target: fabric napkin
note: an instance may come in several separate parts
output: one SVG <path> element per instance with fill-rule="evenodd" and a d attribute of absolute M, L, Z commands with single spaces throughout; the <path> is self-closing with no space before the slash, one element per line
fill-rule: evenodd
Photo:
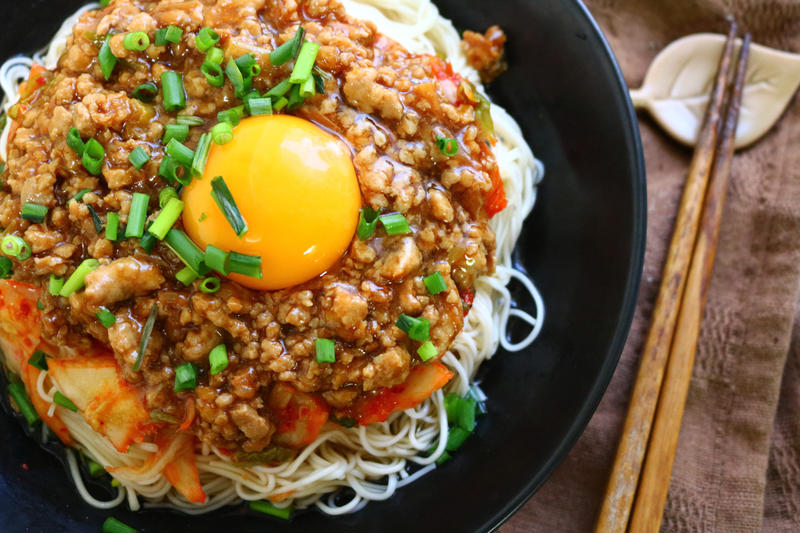
<path fill-rule="evenodd" d="M 777 126 L 758 144 L 737 154 L 734 161 L 722 223 L 719 246 L 662 527 L 662 532 L 776 533 L 800 531 L 800 319 L 796 318 L 800 279 L 800 107 L 793 101 Z M 660 277 L 692 151 L 671 140 L 647 115 L 639 114 L 647 169 L 648 227 L 646 259 L 637 312 L 622 359 L 607 392 L 582 438 L 543 488 L 499 530 L 506 532 L 582 533 L 591 531 L 601 504 L 660 281 Z M 743 30 L 752 31 L 755 43 L 800 53 L 800 2 L 792 0 L 586 0 L 608 38 L 630 87 L 640 87 L 650 61 L 670 42 L 689 33 L 727 31 L 726 14 L 733 14 Z"/>

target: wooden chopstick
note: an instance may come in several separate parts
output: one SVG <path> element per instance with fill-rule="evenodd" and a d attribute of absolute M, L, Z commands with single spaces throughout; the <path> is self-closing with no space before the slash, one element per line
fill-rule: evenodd
<path fill-rule="evenodd" d="M 629 408 L 601 510 L 595 528 L 598 533 L 620 533 L 626 528 L 635 494 L 659 396 L 683 292 L 697 235 L 703 202 L 714 159 L 737 30 L 736 24 L 732 23 L 712 92 L 712 96 L 693 157 L 676 221 L 648 336 L 642 354 Z"/>
<path fill-rule="evenodd" d="M 630 531 L 638 533 L 658 533 L 661 525 L 686 400 L 691 378 L 696 348 L 712 273 L 728 179 L 733 156 L 736 131 L 749 56 L 750 34 L 744 38 L 737 68 L 736 76 L 720 143 L 716 155 L 713 172 L 709 184 L 700 228 L 681 304 L 665 377 L 645 458 L 644 468 L 637 492 L 631 520 Z"/>

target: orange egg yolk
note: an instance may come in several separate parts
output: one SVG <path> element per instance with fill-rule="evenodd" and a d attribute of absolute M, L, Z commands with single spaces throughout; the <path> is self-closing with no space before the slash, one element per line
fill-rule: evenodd
<path fill-rule="evenodd" d="M 233 140 L 224 145 L 213 144 L 202 179 L 194 179 L 182 194 L 185 204 L 183 223 L 188 234 L 202 249 L 211 244 L 224 250 L 262 257 L 263 280 L 233 273 L 228 277 L 252 289 L 273 290 L 289 287 L 309 280 L 328 270 L 348 248 L 357 226 L 361 199 L 359 186 L 349 150 L 342 141 L 306 120 L 289 115 L 266 115 L 244 119 L 233 130 Z M 249 229 L 241 238 L 237 236 L 211 195 L 211 179 L 222 175 Z"/>

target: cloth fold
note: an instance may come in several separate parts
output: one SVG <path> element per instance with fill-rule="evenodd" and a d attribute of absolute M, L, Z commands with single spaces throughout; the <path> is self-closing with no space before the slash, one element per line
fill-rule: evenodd
<path fill-rule="evenodd" d="M 738 533 L 800 531 L 800 321 L 797 317 L 800 268 L 800 109 L 793 100 L 779 124 L 756 145 L 738 153 L 734 161 L 722 223 L 719 246 L 662 527 L 662 532 Z M 582 438 L 543 488 L 500 530 L 504 533 L 534 532 L 577 533 L 590 532 L 601 504 L 660 281 L 662 269 L 692 151 L 671 140 L 644 113 L 639 116 L 647 168 L 648 218 L 647 252 L 637 312 L 622 359 L 607 392 Z M 726 15 L 733 14 L 743 30 L 752 32 L 756 43 L 794 52 L 800 52 L 800 1 L 784 0 L 587 0 L 587 4 L 608 38 L 630 87 L 639 87 L 653 57 L 671 41 L 694 32 L 727 32 Z"/>

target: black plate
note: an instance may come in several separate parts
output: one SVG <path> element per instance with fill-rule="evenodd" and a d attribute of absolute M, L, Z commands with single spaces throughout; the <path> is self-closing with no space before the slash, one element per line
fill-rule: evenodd
<path fill-rule="evenodd" d="M 576 441 L 595 409 L 613 373 L 631 322 L 642 265 L 645 235 L 645 195 L 644 168 L 637 125 L 619 69 L 599 29 L 578 0 L 502 0 L 486 1 L 436 0 L 444 15 L 453 19 L 457 27 L 482 29 L 495 22 L 509 33 L 509 70 L 491 88 L 491 94 L 518 119 L 535 153 L 548 167 L 533 216 L 527 221 L 517 256 L 541 290 L 547 306 L 545 328 L 533 347 L 522 353 L 499 353 L 484 369 L 484 388 L 490 397 L 488 414 L 454 460 L 409 487 L 403 488 L 388 502 L 373 503 L 357 514 L 335 518 L 307 512 L 288 525 L 233 510 L 194 519 L 163 512 L 132 513 L 118 508 L 112 514 L 146 532 L 189 530 L 202 532 L 310 531 L 455 532 L 490 531 L 508 517 L 542 484 Z M 26 437 L 15 420 L 0 413 L 0 529 L 5 532 L 97 532 L 108 513 L 91 508 L 78 497 L 61 464 Z M 82 1 L 29 0 L 5 11 L 0 22 L 0 58 L 38 48 Z"/>

